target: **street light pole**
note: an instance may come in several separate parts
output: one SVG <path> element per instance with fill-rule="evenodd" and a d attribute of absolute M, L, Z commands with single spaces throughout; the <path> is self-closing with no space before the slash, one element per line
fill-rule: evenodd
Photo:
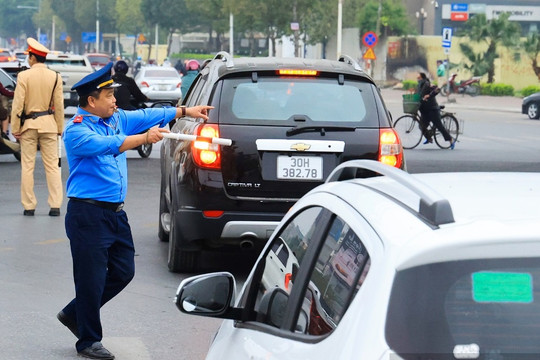
<path fill-rule="evenodd" d="M 337 29 L 337 57 L 338 59 L 341 55 L 342 51 L 342 12 L 343 0 L 338 0 L 338 8 Z"/>
<path fill-rule="evenodd" d="M 416 12 L 416 18 L 419 19 L 420 23 L 420 34 L 423 35 L 424 33 L 424 22 L 427 17 L 427 13 L 423 7 L 420 9 L 421 10 Z"/>
<path fill-rule="evenodd" d="M 96 52 L 99 52 L 99 47 L 100 43 L 99 38 L 100 40 L 100 33 L 99 14 L 99 0 L 96 0 L 96 37 L 95 46 Z"/>

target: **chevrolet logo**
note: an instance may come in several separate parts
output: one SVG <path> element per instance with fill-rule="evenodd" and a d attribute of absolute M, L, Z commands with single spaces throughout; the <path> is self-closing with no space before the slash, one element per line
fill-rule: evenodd
<path fill-rule="evenodd" d="M 292 150 L 301 151 L 305 151 L 310 149 L 311 147 L 311 145 L 302 143 L 298 143 L 291 145 L 290 149 Z"/>

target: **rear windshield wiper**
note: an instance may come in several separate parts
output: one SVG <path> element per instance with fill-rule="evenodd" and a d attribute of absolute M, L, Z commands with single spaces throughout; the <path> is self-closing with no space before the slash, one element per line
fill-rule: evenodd
<path fill-rule="evenodd" d="M 316 132 L 320 131 L 321 135 L 324 136 L 326 131 L 355 131 L 357 127 L 335 126 L 324 126 L 305 126 L 299 127 L 297 126 L 288 130 L 285 135 L 290 136 L 301 133 L 308 132 Z"/>

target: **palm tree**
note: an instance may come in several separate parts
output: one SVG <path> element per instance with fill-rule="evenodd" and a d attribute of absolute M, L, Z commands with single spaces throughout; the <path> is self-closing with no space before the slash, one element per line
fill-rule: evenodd
<path fill-rule="evenodd" d="M 532 68 L 539 80 L 540 80 L 540 66 L 538 62 L 538 58 L 540 54 L 540 34 L 536 33 L 531 33 L 523 44 L 524 49 L 527 55 L 531 60 L 532 64 Z"/>
<path fill-rule="evenodd" d="M 487 49 L 481 57 L 487 64 L 488 83 L 492 83 L 494 79 L 494 60 L 498 57 L 497 48 L 500 44 L 509 47 L 515 47 L 519 42 L 519 37 L 521 33 L 521 29 L 518 23 L 509 21 L 510 13 L 503 13 L 497 18 L 487 20 L 485 14 L 480 14 L 476 15 L 469 20 L 464 31 L 464 35 L 470 38 L 471 42 L 481 43 L 483 42 L 487 44 Z"/>

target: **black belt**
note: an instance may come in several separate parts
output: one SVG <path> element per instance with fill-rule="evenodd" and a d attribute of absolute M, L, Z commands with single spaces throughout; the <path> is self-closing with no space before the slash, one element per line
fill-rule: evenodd
<path fill-rule="evenodd" d="M 32 112 L 26 115 L 25 114 L 25 118 L 29 118 L 36 119 L 37 117 L 54 114 L 54 112 L 51 108 L 50 110 L 38 112 Z"/>
<path fill-rule="evenodd" d="M 117 212 L 121 211 L 123 208 L 124 204 L 123 202 L 119 203 L 108 202 L 95 200 L 91 199 L 87 199 L 72 197 L 70 197 L 70 199 L 76 201 L 83 202 L 95 205 L 99 207 Z"/>

